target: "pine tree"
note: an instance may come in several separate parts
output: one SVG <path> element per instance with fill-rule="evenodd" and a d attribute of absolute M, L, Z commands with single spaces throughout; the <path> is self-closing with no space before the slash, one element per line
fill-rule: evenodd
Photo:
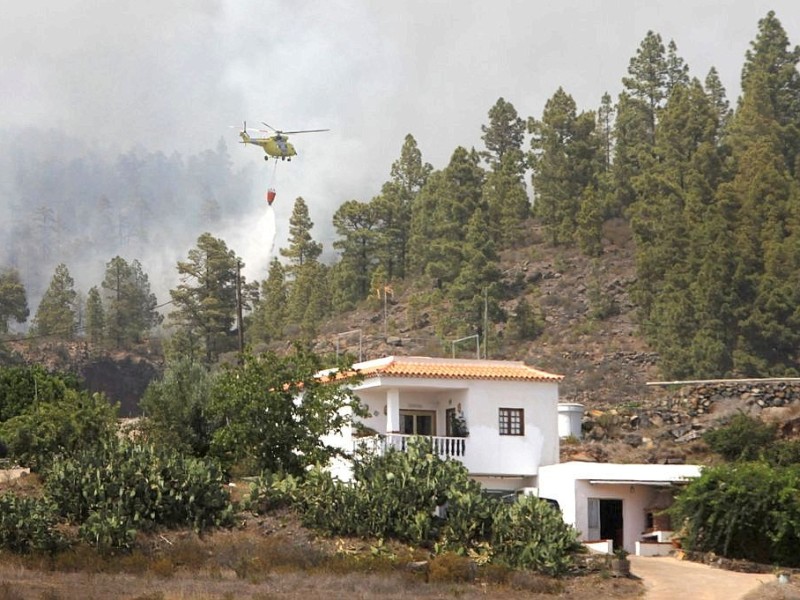
<path fill-rule="evenodd" d="M 527 299 L 523 296 L 518 302 L 514 311 L 509 320 L 509 334 L 511 338 L 517 341 L 531 341 L 540 335 L 544 328 L 544 323 L 537 315 Z"/>
<path fill-rule="evenodd" d="M 255 307 L 252 318 L 253 324 L 248 333 L 251 341 L 259 341 L 268 342 L 282 339 L 286 313 L 286 307 L 288 295 L 284 268 L 278 259 L 273 257 L 270 264 L 267 279 L 262 282 L 261 295 Z"/>
<path fill-rule="evenodd" d="M 305 201 L 300 197 L 296 200 L 290 222 L 289 248 L 280 250 L 281 254 L 289 259 L 289 264 L 285 267 L 288 283 L 288 289 L 286 313 L 286 323 L 301 328 L 302 335 L 306 340 L 313 336 L 319 324 L 319 320 L 329 312 L 330 302 L 327 281 L 327 270 L 317 261 L 322 251 L 322 244 L 313 240 L 311 233 L 313 226 Z"/>
<path fill-rule="evenodd" d="M 800 61 L 800 45 L 790 49 L 787 34 L 772 10 L 758 24 L 758 35 L 747 52 L 741 78 L 743 96 L 759 93 L 762 97 L 759 113 L 765 116 L 769 115 L 775 122 L 778 128 L 782 146 L 781 151 L 790 172 L 796 176 L 800 171 L 800 73 L 797 66 Z"/>
<path fill-rule="evenodd" d="M 483 158 L 487 160 L 491 169 L 496 170 L 508 152 L 522 149 L 526 127 L 523 119 L 519 117 L 513 105 L 501 97 L 489 111 L 489 125 L 482 125 L 481 129 L 484 135 L 482 137 L 486 147 L 486 151 L 481 153 Z M 524 162 L 521 167 L 524 169 Z"/>
<path fill-rule="evenodd" d="M 493 320 L 503 317 L 498 303 L 500 292 L 498 282 L 500 275 L 497 255 L 487 227 L 485 214 L 479 207 L 473 214 L 468 224 L 463 251 L 463 262 L 459 272 L 449 289 L 449 295 L 454 303 L 455 322 L 461 326 L 460 334 L 478 333 L 482 337 L 489 333 L 484 331 L 484 308 Z"/>
<path fill-rule="evenodd" d="M 141 341 L 142 335 L 161 322 L 164 318 L 156 311 L 157 301 L 156 296 L 151 291 L 148 277 L 144 272 L 138 259 L 130 263 L 117 255 L 106 266 L 105 277 L 101 285 L 105 292 L 105 301 L 107 336 L 118 348 Z"/>
<path fill-rule="evenodd" d="M 643 163 L 648 161 L 653 146 L 649 132 L 650 120 L 646 104 L 623 91 L 619 96 L 616 108 L 616 117 L 614 127 L 614 145 L 612 166 L 609 179 L 609 188 L 606 200 L 610 217 L 624 217 L 628 208 L 637 200 L 637 194 L 632 182 L 644 169 Z"/>
<path fill-rule="evenodd" d="M 755 40 L 751 42 L 751 47 L 746 53 L 746 58 L 741 77 L 742 89 L 745 93 L 755 85 L 764 86 L 768 93 L 769 100 L 774 116 L 781 126 L 795 122 L 800 114 L 800 73 L 797 69 L 797 65 L 800 60 L 800 46 L 791 47 L 785 30 L 773 11 L 769 11 L 765 18 L 758 21 L 758 34 Z M 765 76 L 764 80 L 752 81 L 757 74 Z"/>
<path fill-rule="evenodd" d="M 642 103 L 647 120 L 647 138 L 650 144 L 655 144 L 655 131 L 658 111 L 669 96 L 670 77 L 681 77 L 679 72 L 681 68 L 677 56 L 672 58 L 672 68 L 675 72 L 671 74 L 665 53 L 665 49 L 660 35 L 649 30 L 637 50 L 636 55 L 630 59 L 628 70 L 629 76 L 623 78 L 623 83 L 631 98 Z"/>
<path fill-rule="evenodd" d="M 583 193 L 588 186 L 596 189 L 601 157 L 598 138 L 595 133 L 595 117 L 593 112 L 584 112 L 579 115 L 573 98 L 560 87 L 546 104 L 541 121 L 530 119 L 529 129 L 532 134 L 532 152 L 530 161 L 533 169 L 532 181 L 534 192 L 534 215 L 541 220 L 553 244 L 570 244 L 574 242 Z"/>
<path fill-rule="evenodd" d="M 322 244 L 314 241 L 311 235 L 311 230 L 315 224 L 311 221 L 307 205 L 302 197 L 298 197 L 295 201 L 292 214 L 289 221 L 289 247 L 285 249 L 280 249 L 280 254 L 289 260 L 289 264 L 286 269 L 288 275 L 295 276 L 298 269 L 308 262 L 316 261 L 322 251 Z"/>
<path fill-rule="evenodd" d="M 36 311 L 33 327 L 36 334 L 42 336 L 53 336 L 65 339 L 72 339 L 76 329 L 75 303 L 77 296 L 74 286 L 74 281 L 65 264 L 61 263 L 56 268 L 48 288 L 45 292 Z"/>
<path fill-rule="evenodd" d="M 480 167 L 478 153 L 459 146 L 454 152 L 448 165 L 444 170 L 432 173 L 415 202 L 412 214 L 410 247 L 414 250 L 409 259 L 414 272 L 427 275 L 440 286 L 452 282 L 459 272 L 462 258 L 462 247 L 469 220 L 477 209 L 483 207 L 482 190 L 484 179 L 484 170 Z"/>
<path fill-rule="evenodd" d="M 665 64 L 666 68 L 666 97 L 668 98 L 674 88 L 679 85 L 684 86 L 689 85 L 689 68 L 682 57 L 677 54 L 677 46 L 673 40 L 670 40 L 667 48 L 667 52 Z"/>
<path fill-rule="evenodd" d="M 400 157 L 391 165 L 391 179 L 383 185 L 380 195 L 370 202 L 376 221 L 376 260 L 385 270 L 389 279 L 404 278 L 408 267 L 408 249 L 411 221 L 411 210 L 416 198 L 432 171 L 432 165 L 422 162 L 422 155 L 413 136 L 409 133 L 405 138 Z"/>
<path fill-rule="evenodd" d="M 16 269 L 7 269 L 0 272 L 0 333 L 6 334 L 8 331 L 9 320 L 13 319 L 18 323 L 22 323 L 26 321 L 30 313 L 27 302 L 26 290 L 21 280 L 19 273 Z"/>
<path fill-rule="evenodd" d="M 89 291 L 87 297 L 86 310 L 85 333 L 88 340 L 93 344 L 99 344 L 104 340 L 105 330 L 105 313 L 100 293 L 97 287 L 93 286 Z"/>
<path fill-rule="evenodd" d="M 616 110 L 612 103 L 611 97 L 606 91 L 601 98 L 601 104 L 597 113 L 597 129 L 600 140 L 600 144 L 602 173 L 610 172 L 613 153 L 614 143 L 614 120 Z"/>
<path fill-rule="evenodd" d="M 189 250 L 187 261 L 179 261 L 177 267 L 181 282 L 176 289 L 169 290 L 176 310 L 168 315 L 182 332 L 183 353 L 190 358 L 201 351 L 208 365 L 221 353 L 233 347 L 231 332 L 235 322 L 237 306 L 237 266 L 241 261 L 223 240 L 215 238 L 209 233 L 204 233 L 198 238 L 196 247 Z"/>
<path fill-rule="evenodd" d="M 736 268 L 732 281 L 738 300 L 736 311 L 740 334 L 734 355 L 734 369 L 747 375 L 794 375 L 798 369 L 795 350 L 800 342 L 800 321 L 797 308 L 800 304 L 798 269 L 800 265 L 800 248 L 797 231 L 797 207 L 800 197 L 798 182 L 789 175 L 782 155 L 774 142 L 766 138 L 759 143 L 751 143 L 746 152 L 737 159 L 738 172 L 727 191 L 732 204 L 738 208 L 733 225 L 735 229 L 734 247 L 737 253 Z"/>
<path fill-rule="evenodd" d="M 599 256 L 603 253 L 602 234 L 602 226 L 604 221 L 605 211 L 601 196 L 595 188 L 587 186 L 582 194 L 580 207 L 576 219 L 576 228 L 575 237 L 582 253 L 588 256 Z"/>
<path fill-rule="evenodd" d="M 299 338 L 306 340 L 312 339 L 318 331 L 321 320 L 330 313 L 330 296 L 328 282 L 328 271 L 326 267 L 317 261 L 306 262 L 301 268 L 296 270 L 296 276 L 290 287 L 287 305 L 287 322 L 299 328 Z"/>
<path fill-rule="evenodd" d="M 340 238 L 333 243 L 333 247 L 340 252 L 340 260 L 339 265 L 341 269 L 346 269 L 350 283 L 347 287 L 352 291 L 351 302 L 357 302 L 367 297 L 370 293 L 369 284 L 371 273 L 375 265 L 378 245 L 377 222 L 373 203 L 367 204 L 352 200 L 343 203 L 333 215 L 333 225 Z"/>
<path fill-rule="evenodd" d="M 615 128 L 615 145 L 610 190 L 606 196 L 610 216 L 623 216 L 628 207 L 636 201 L 637 194 L 632 181 L 647 169 L 647 165 L 652 159 L 652 149 L 656 142 L 656 130 L 660 112 L 675 87 L 685 85 L 688 81 L 688 68 L 682 58 L 678 56 L 675 43 L 670 41 L 668 53 L 665 49 L 660 35 L 649 30 L 637 50 L 636 55 L 630 59 L 627 76 L 623 78 L 624 90 L 618 98 Z"/>
<path fill-rule="evenodd" d="M 483 190 L 483 201 L 488 211 L 488 226 L 499 249 L 512 247 L 524 238 L 527 222 L 531 209 L 529 200 L 523 177 L 524 156 L 521 150 L 516 149 L 506 152 L 486 178 Z"/>
<path fill-rule="evenodd" d="M 684 361 L 691 345 L 686 343 L 698 327 L 692 309 L 693 303 L 687 292 L 696 280 L 697 273 L 705 257 L 707 237 L 699 242 L 697 237 L 713 198 L 719 167 L 719 160 L 714 160 L 717 126 L 715 110 L 698 80 L 694 80 L 689 86 L 679 85 L 675 88 L 662 114 L 652 160 L 634 182 L 640 198 L 630 209 L 632 230 L 637 243 L 637 279 L 635 297 L 643 315 L 643 329 L 662 355 L 666 366 L 673 369 Z"/>
<path fill-rule="evenodd" d="M 716 68 L 712 66 L 705 80 L 704 87 L 711 103 L 714 108 L 718 124 L 719 138 L 724 135 L 732 113 L 729 103 L 726 96 L 726 92 L 717 72 Z"/>

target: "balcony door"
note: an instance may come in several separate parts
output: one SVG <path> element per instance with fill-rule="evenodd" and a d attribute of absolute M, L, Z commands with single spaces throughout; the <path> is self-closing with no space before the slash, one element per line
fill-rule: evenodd
<path fill-rule="evenodd" d="M 408 435 L 415 435 L 430 436 L 435 435 L 436 427 L 436 415 L 435 411 L 410 410 L 400 410 L 400 433 Z"/>

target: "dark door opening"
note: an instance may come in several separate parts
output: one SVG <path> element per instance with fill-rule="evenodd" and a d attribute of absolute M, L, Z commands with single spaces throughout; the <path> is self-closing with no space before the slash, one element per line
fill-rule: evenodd
<path fill-rule="evenodd" d="M 410 435 L 432 436 L 435 432 L 436 428 L 435 418 L 436 414 L 434 411 L 422 411 L 400 410 L 400 433 Z"/>
<path fill-rule="evenodd" d="M 623 546 L 624 539 L 623 534 L 624 530 L 623 525 L 623 504 L 622 500 L 614 499 L 599 499 L 600 526 L 600 539 L 612 539 L 614 550 L 624 547 Z"/>

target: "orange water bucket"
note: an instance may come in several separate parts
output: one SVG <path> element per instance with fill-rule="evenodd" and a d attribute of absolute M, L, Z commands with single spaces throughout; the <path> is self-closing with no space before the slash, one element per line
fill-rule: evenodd
<path fill-rule="evenodd" d="M 271 206 L 276 196 L 276 191 L 272 188 L 268 189 L 266 195 L 266 199 L 269 205 Z"/>

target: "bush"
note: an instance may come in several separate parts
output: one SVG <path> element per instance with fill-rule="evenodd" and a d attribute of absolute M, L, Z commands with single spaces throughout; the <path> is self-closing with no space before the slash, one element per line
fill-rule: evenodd
<path fill-rule="evenodd" d="M 677 498 L 671 510 L 674 520 L 684 524 L 683 546 L 689 550 L 713 552 L 726 557 L 752 560 L 757 562 L 796 567 L 800 565 L 800 502 L 800 466 L 774 467 L 762 462 L 749 462 L 704 469 L 700 477 L 690 482 Z"/>
<path fill-rule="evenodd" d="M 771 445 L 775 439 L 776 433 L 775 428 L 757 419 L 740 412 L 735 415 L 723 426 L 705 433 L 703 438 L 712 450 L 718 453 L 728 461 L 753 461 L 759 458 L 763 450 Z"/>
<path fill-rule="evenodd" d="M 576 529 L 564 523 L 560 513 L 546 502 L 535 496 L 521 496 L 514 504 L 500 504 L 493 523 L 492 544 L 497 557 L 514 568 L 532 569 L 550 575 L 559 575 L 567 571 L 573 564 L 572 555 L 581 549 Z"/>
<path fill-rule="evenodd" d="M 469 582 L 475 579 L 477 568 L 474 562 L 469 558 L 455 554 L 451 552 L 448 552 L 435 557 L 428 563 L 428 581 L 433 582 Z"/>
<path fill-rule="evenodd" d="M 102 553 L 110 554 L 117 550 L 130 550 L 133 546 L 137 532 L 132 520 L 125 512 L 125 508 L 120 502 L 114 506 L 101 508 L 90 513 L 79 529 L 79 534 L 82 539 L 96 548 Z"/>
<path fill-rule="evenodd" d="M 264 473 L 250 485 L 250 492 L 246 504 L 248 509 L 258 513 L 263 513 L 273 510 L 294 506 L 300 501 L 301 495 L 301 480 L 291 475 Z"/>
<path fill-rule="evenodd" d="M 485 562 L 494 556 L 513 567 L 530 568 L 554 575 L 562 573 L 572 565 L 571 553 L 580 549 L 575 529 L 564 524 L 560 514 L 545 502 L 533 497 L 525 497 L 510 506 L 486 495 L 460 462 L 442 460 L 431 452 L 430 442 L 422 437 L 409 440 L 406 451 L 388 449 L 384 454 L 367 456 L 357 461 L 352 484 L 335 481 L 328 472 L 312 470 L 300 485 L 292 478 L 264 477 L 258 481 L 251 496 L 253 505 L 258 507 L 281 506 L 290 501 L 299 511 L 304 524 L 327 534 L 394 539 L 444 552 L 451 551 L 470 555 Z"/>
<path fill-rule="evenodd" d="M 48 403 L 61 401 L 68 390 L 78 391 L 78 383 L 74 376 L 67 374 L 48 373 L 40 364 L 32 366 L 10 366 L 0 367 L 0 421 L 4 421 L 27 412 L 37 403 Z"/>
<path fill-rule="evenodd" d="M 68 455 L 113 438 L 116 434 L 116 410 L 103 395 L 66 389 L 60 399 L 49 402 L 39 402 L 30 406 L 28 410 L 0 424 L 0 438 L 8 445 L 8 453 L 21 465 L 30 467 L 35 473 L 46 469 L 53 457 L 59 454 Z"/>
<path fill-rule="evenodd" d="M 190 526 L 198 533 L 214 526 L 226 526 L 232 523 L 233 509 L 221 469 L 214 462 L 185 457 L 168 450 L 159 451 L 150 446 L 115 440 L 54 462 L 45 474 L 45 488 L 63 516 L 74 523 L 82 525 L 81 536 L 101 548 L 129 548 L 132 542 L 132 530 L 150 531 L 159 526 L 171 527 Z"/>
<path fill-rule="evenodd" d="M 431 451 L 430 442 L 422 438 L 410 439 L 405 452 L 390 448 L 384 454 L 366 456 L 355 464 L 353 483 L 345 484 L 334 481 L 329 474 L 317 471 L 310 474 L 303 486 L 300 507 L 306 525 L 334 534 L 397 539 L 419 545 L 430 546 L 441 540 L 460 547 L 469 546 L 485 538 L 490 516 L 487 504 L 478 484 L 470 479 L 464 466 L 460 462 L 442 460 Z M 448 504 L 448 525 L 437 514 L 437 509 Z"/>
<path fill-rule="evenodd" d="M 54 506 L 48 501 L 36 498 L 19 497 L 13 494 L 5 494 L 0 497 L 0 547 L 18 553 L 46 552 L 51 553 L 65 546 L 66 541 L 56 528 L 58 518 Z"/>

